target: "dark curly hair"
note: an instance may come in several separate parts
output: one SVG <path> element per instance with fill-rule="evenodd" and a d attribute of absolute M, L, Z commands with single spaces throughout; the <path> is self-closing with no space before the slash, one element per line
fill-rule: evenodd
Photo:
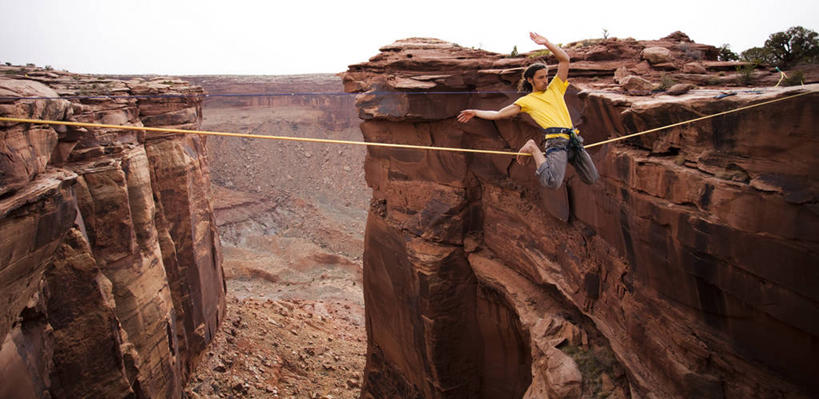
<path fill-rule="evenodd" d="M 542 69 L 548 70 L 548 66 L 542 63 L 535 63 L 528 66 L 524 71 L 522 75 L 521 79 L 518 84 L 518 91 L 523 92 L 531 92 L 533 89 L 532 85 L 529 83 L 527 78 L 533 78 L 536 72 Z"/>

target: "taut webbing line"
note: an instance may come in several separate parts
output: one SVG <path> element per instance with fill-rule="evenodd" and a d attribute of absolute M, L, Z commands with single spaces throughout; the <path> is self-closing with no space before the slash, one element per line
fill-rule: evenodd
<path fill-rule="evenodd" d="M 518 152 L 429 146 L 356 141 L 282 136 L 273 136 L 227 132 L 223 132 L 150 127 L 128 126 L 79 122 L 16 118 L 0 117 L 0 122 L 8 122 L 42 124 L 127 130 L 166 133 L 193 134 L 219 136 L 252 138 L 289 141 L 360 145 L 381 147 L 474 153 L 502 155 L 516 155 L 531 156 L 531 154 Z M 756 107 L 790 99 L 814 93 L 813 91 L 807 91 L 802 93 L 741 107 L 672 124 L 606 140 L 586 145 L 584 147 L 589 148 L 663 130 Z"/>
<path fill-rule="evenodd" d="M 284 136 L 274 136 L 251 134 L 209 131 L 175 129 L 171 128 L 144 127 L 78 122 L 31 119 L 0 117 L 0 122 L 10 122 L 59 125 L 98 128 L 106 128 L 124 130 L 145 131 L 163 133 L 193 134 L 219 136 L 251 138 L 305 142 L 363 145 L 370 146 L 412 149 L 479 153 L 505 155 L 529 155 L 531 154 L 504 151 L 469 149 L 402 144 L 381 143 L 356 141 L 313 138 L 308 138 Z"/>
<path fill-rule="evenodd" d="M 587 145 L 585 145 L 585 148 L 589 148 L 642 135 L 659 131 L 686 124 L 692 123 L 703 120 L 752 108 L 794 98 L 813 93 L 812 91 L 805 92 L 794 95 L 771 100 L 746 106 L 738 107 L 738 108 L 709 115 L 667 125 L 660 127 L 639 132 L 602 141 Z"/>
<path fill-rule="evenodd" d="M 80 95 L 46 96 L 0 96 L 0 100 L 48 100 L 71 99 L 83 100 L 120 99 L 147 99 L 208 98 L 216 98 L 225 97 L 232 98 L 255 97 L 303 97 L 326 96 L 336 97 L 366 95 L 386 96 L 401 95 L 473 95 L 504 94 L 521 95 L 527 93 L 510 90 L 495 90 L 493 91 L 380 91 L 358 92 L 275 92 L 253 93 L 201 93 L 179 94 L 124 94 L 120 95 L 114 94 Z"/>

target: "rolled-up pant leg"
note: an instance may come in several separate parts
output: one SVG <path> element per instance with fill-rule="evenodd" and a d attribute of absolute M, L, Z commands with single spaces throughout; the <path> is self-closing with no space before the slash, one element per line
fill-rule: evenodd
<path fill-rule="evenodd" d="M 598 180 L 599 176 L 598 172 L 588 152 L 583 148 L 576 149 L 572 148 L 569 155 L 569 161 L 574 167 L 582 181 L 587 184 L 592 184 Z"/>
<path fill-rule="evenodd" d="M 558 188 L 561 184 L 565 176 L 568 155 L 567 150 L 568 139 L 555 138 L 547 140 L 546 145 L 546 152 L 545 156 L 546 160 L 535 172 L 538 177 L 540 184 L 545 187 L 552 189 Z"/>

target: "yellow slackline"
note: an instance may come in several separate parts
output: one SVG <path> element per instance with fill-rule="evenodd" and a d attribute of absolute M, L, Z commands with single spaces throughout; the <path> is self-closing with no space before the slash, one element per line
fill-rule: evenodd
<path fill-rule="evenodd" d="M 167 128 L 145 127 L 76 122 L 32 119 L 12 118 L 0 117 L 0 122 L 12 122 L 74 126 L 83 127 L 102 128 L 169 133 L 192 134 L 265 139 L 304 142 L 346 144 L 386 147 L 461 152 L 483 153 L 488 154 L 511 155 L 532 155 L 527 153 L 520 153 L 503 151 L 468 149 L 401 144 L 380 143 L 355 141 L 314 138 L 308 138 L 284 136 L 274 136 L 225 132 L 190 130 Z"/>
<path fill-rule="evenodd" d="M 759 103 L 741 107 L 734 109 L 700 117 L 660 127 L 639 132 L 602 141 L 584 146 L 585 148 L 589 148 L 642 135 L 682 125 L 692 123 L 703 120 L 756 107 L 790 99 L 809 94 L 814 93 L 812 90 L 794 95 L 780 98 Z"/>
<path fill-rule="evenodd" d="M 252 138 L 304 142 L 346 144 L 408 149 L 414 149 L 459 152 L 504 155 L 514 155 L 531 156 L 531 154 L 517 152 L 443 147 L 356 141 L 282 136 L 270 136 L 264 135 L 223 132 L 150 127 L 129 126 L 79 122 L 16 118 L 0 117 L 0 122 L 10 122 L 57 125 L 98 128 L 104 128 L 164 133 L 193 134 L 218 136 Z M 656 128 L 585 145 L 585 149 L 634 137 L 727 114 L 794 98 L 805 95 L 814 93 L 812 90 L 802 93 L 737 108 Z"/>

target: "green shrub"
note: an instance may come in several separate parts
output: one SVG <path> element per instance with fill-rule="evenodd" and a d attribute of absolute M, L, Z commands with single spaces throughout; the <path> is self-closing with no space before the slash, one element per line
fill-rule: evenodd
<path fill-rule="evenodd" d="M 773 65 L 783 68 L 789 67 L 802 62 L 813 63 L 819 62 L 819 34 L 812 30 L 804 28 L 800 26 L 794 26 L 783 32 L 772 33 L 765 42 L 764 47 L 754 47 L 742 52 L 741 57 L 745 61 L 757 64 Z"/>
<path fill-rule="evenodd" d="M 745 86 L 751 85 L 753 82 L 753 73 L 758 65 L 752 62 L 738 67 L 736 67 L 737 73 L 739 74 L 738 79 L 738 84 Z"/>
<path fill-rule="evenodd" d="M 735 61 L 739 59 L 738 55 L 730 49 L 730 45 L 726 43 L 722 45 L 719 49 L 718 58 L 719 61 Z"/>
<path fill-rule="evenodd" d="M 781 85 L 786 86 L 791 86 L 804 84 L 804 73 L 801 71 L 796 71 L 791 73 L 791 75 L 786 78 L 782 80 Z"/>
<path fill-rule="evenodd" d="M 759 64 L 772 65 L 772 60 L 769 50 L 762 47 L 754 47 L 743 51 L 740 55 L 740 59 L 746 62 L 759 65 Z"/>
<path fill-rule="evenodd" d="M 690 43 L 684 42 L 677 45 L 677 48 L 683 53 L 683 57 L 690 60 L 698 60 L 702 58 L 702 52 L 699 50 L 693 48 Z"/>
<path fill-rule="evenodd" d="M 773 33 L 765 43 L 765 48 L 768 48 L 775 65 L 782 67 L 788 67 L 800 62 L 806 62 L 815 63 L 819 57 L 819 35 L 814 31 L 798 26 L 791 28 L 784 32 Z"/>
<path fill-rule="evenodd" d="M 552 54 L 550 50 L 546 49 L 542 49 L 544 50 L 538 50 L 531 53 L 528 57 L 531 58 L 536 58 L 547 57 Z"/>
<path fill-rule="evenodd" d="M 595 349 L 572 345 L 565 343 L 558 346 L 561 351 L 573 359 L 579 370 L 583 378 L 583 383 L 591 394 L 597 397 L 605 397 L 605 395 L 601 395 L 601 385 L 600 374 L 605 373 L 612 376 L 617 374 L 618 363 L 610 351 L 599 348 Z"/>
<path fill-rule="evenodd" d="M 676 84 L 676 82 L 670 75 L 664 74 L 661 76 L 661 80 L 660 89 L 664 91 L 667 90 L 675 84 Z"/>

